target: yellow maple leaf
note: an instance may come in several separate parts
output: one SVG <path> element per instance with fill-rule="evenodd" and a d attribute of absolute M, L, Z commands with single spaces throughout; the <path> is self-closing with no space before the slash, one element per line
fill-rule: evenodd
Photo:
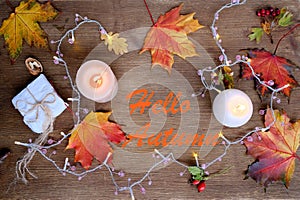
<path fill-rule="evenodd" d="M 27 1 L 22 1 L 19 6 L 15 8 L 15 12 L 10 14 L 10 16 L 8 19 L 4 20 L 0 29 L 0 35 L 4 35 L 5 42 L 7 46 L 9 54 L 12 60 L 16 60 L 20 54 L 22 50 L 23 40 L 25 40 L 30 46 L 41 47 L 45 48 L 48 47 L 48 42 L 46 34 L 39 26 L 38 22 L 45 22 L 56 17 L 58 13 L 50 3 L 40 4 L 34 0 L 29 0 Z"/>
<path fill-rule="evenodd" d="M 110 32 L 106 34 L 101 34 L 101 40 L 104 40 L 105 45 L 107 45 L 109 51 L 111 51 L 113 50 L 116 55 L 123 55 L 123 54 L 128 52 L 127 45 L 128 47 L 128 45 L 125 38 L 120 38 L 118 33 L 112 34 L 114 33 Z"/>

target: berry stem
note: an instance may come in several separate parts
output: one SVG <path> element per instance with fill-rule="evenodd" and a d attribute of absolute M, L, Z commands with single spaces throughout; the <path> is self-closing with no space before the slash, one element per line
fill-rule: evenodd
<path fill-rule="evenodd" d="M 147 3 L 146 0 L 144 0 L 144 3 L 148 12 L 149 15 L 153 25 L 155 24 L 154 20 L 149 8 Z"/>
<path fill-rule="evenodd" d="M 283 39 L 288 35 L 295 29 L 299 26 L 300 26 L 300 23 L 299 23 L 294 26 L 286 33 L 281 37 L 277 43 L 277 44 L 274 51 L 273 55 L 275 55 L 279 45 L 282 40 Z"/>
<path fill-rule="evenodd" d="M 271 44 L 275 43 L 273 41 L 272 34 L 270 34 L 272 33 L 268 34 L 268 36 L 270 39 Z"/>
<path fill-rule="evenodd" d="M 8 0 L 6 0 L 6 3 L 9 8 L 10 6 L 10 8 L 14 13 L 14 7 L 10 1 Z"/>

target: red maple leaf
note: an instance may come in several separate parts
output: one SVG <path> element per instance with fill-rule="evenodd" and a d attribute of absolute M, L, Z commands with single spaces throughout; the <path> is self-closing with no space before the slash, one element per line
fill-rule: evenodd
<path fill-rule="evenodd" d="M 263 49 L 259 50 L 260 49 L 247 49 L 248 58 L 250 58 L 250 63 L 255 73 L 260 75 L 260 79 L 265 82 L 272 81 L 274 82 L 273 88 L 279 88 L 289 84 L 290 87 L 286 88 L 282 91 L 286 96 L 290 96 L 291 90 L 295 87 L 299 85 L 292 75 L 292 69 L 296 67 L 293 63 L 285 58 L 277 56 Z M 251 69 L 245 64 L 242 64 L 243 68 L 242 77 L 249 79 L 253 77 Z M 259 89 L 262 96 L 269 89 L 263 85 L 259 85 Z"/>
<path fill-rule="evenodd" d="M 290 120 L 285 112 L 282 114 L 277 110 L 274 111 L 275 117 L 275 122 L 270 128 L 268 132 L 262 132 L 254 133 L 243 141 L 247 149 L 247 153 L 256 159 L 257 161 L 252 164 L 248 167 L 247 176 L 249 176 L 266 187 L 270 183 L 274 181 L 281 181 L 288 187 L 295 168 L 295 159 L 300 160 L 300 157 L 296 153 L 299 146 L 300 138 L 300 120 L 294 123 L 290 123 Z M 265 118 L 265 126 L 269 126 L 273 121 L 272 111 L 268 109 Z"/>
<path fill-rule="evenodd" d="M 112 149 L 108 142 L 113 142 L 117 144 L 125 140 L 126 138 L 119 125 L 108 121 L 108 117 L 110 116 L 111 112 L 106 113 L 98 112 L 92 112 L 87 115 L 83 121 L 72 130 L 72 134 L 69 139 L 69 143 L 66 149 L 74 148 L 76 150 L 75 157 L 75 162 L 80 162 L 83 167 L 87 170 L 91 165 L 94 156 L 99 162 L 103 162 L 106 158 L 109 152 L 112 152 Z M 111 163 L 112 159 L 110 156 L 107 163 Z"/>
<path fill-rule="evenodd" d="M 159 65 L 165 69 L 170 73 L 173 63 L 174 63 L 173 54 L 175 54 L 183 58 L 189 57 L 197 55 L 193 43 L 188 39 L 187 34 L 193 32 L 194 32 L 203 27 L 203 26 L 199 24 L 198 20 L 192 19 L 195 13 L 191 13 L 186 15 L 180 15 L 180 11 L 183 5 L 183 4 L 171 10 L 164 15 L 160 16 L 157 21 L 150 30 L 145 38 L 144 45 L 140 53 L 142 53 L 148 50 L 150 51 L 152 58 L 152 66 Z"/>

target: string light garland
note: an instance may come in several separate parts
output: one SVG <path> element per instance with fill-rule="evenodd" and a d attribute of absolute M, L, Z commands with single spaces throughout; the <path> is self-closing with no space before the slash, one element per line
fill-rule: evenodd
<path fill-rule="evenodd" d="M 201 70 L 198 70 L 198 74 L 200 77 L 200 79 L 206 90 L 214 90 L 220 93 L 221 91 L 215 87 L 215 82 L 213 81 L 209 84 L 206 80 L 204 74 L 207 73 L 212 74 L 216 73 L 220 69 L 224 67 L 231 67 L 240 63 L 246 64 L 250 69 L 253 76 L 258 82 L 259 84 L 263 85 L 268 88 L 271 92 L 270 103 L 270 109 L 272 114 L 273 122 L 268 125 L 268 126 L 264 128 L 260 127 L 256 127 L 255 129 L 248 132 L 242 137 L 237 140 L 233 141 L 228 140 L 221 131 L 218 136 L 223 139 L 224 151 L 220 156 L 216 158 L 212 161 L 206 164 L 205 163 L 206 168 L 210 166 L 216 162 L 221 160 L 227 153 L 227 151 L 231 145 L 240 144 L 245 139 L 253 133 L 261 131 L 264 132 L 268 130 L 275 122 L 275 116 L 273 106 L 273 102 L 276 98 L 276 94 L 281 91 L 290 86 L 288 84 L 280 88 L 275 89 L 270 86 L 273 85 L 267 82 L 260 80 L 259 75 L 255 73 L 250 63 L 250 59 L 244 56 L 239 56 L 241 55 L 236 56 L 236 61 L 234 62 L 228 59 L 224 49 L 221 44 L 222 42 L 221 37 L 217 31 L 216 23 L 219 19 L 219 15 L 224 9 L 228 9 L 232 7 L 242 5 L 248 1 L 246 0 L 241 1 L 237 0 L 233 0 L 229 3 L 220 8 L 214 15 L 214 19 L 212 24 L 210 27 L 217 46 L 220 49 L 221 55 L 218 60 L 223 61 L 221 65 L 214 67 L 216 68 L 207 67 Z"/>
<path fill-rule="evenodd" d="M 111 154 L 109 153 L 103 163 L 94 168 L 81 172 L 76 172 L 75 166 L 71 166 L 68 158 L 65 158 L 64 166 L 60 166 L 50 157 L 57 152 L 55 150 L 50 153 L 49 150 L 60 144 L 72 134 L 70 133 L 66 134 L 62 132 L 62 137 L 59 141 L 48 140 L 48 145 L 37 145 L 33 143 L 24 143 L 16 141 L 15 144 L 27 147 L 29 151 L 35 150 L 39 153 L 56 168 L 63 175 L 70 174 L 76 176 L 80 180 L 85 176 L 90 173 L 103 168 L 107 169 L 109 173 L 116 190 L 115 191 L 116 196 L 120 192 L 129 191 L 132 200 L 135 199 L 133 188 L 136 186 L 140 187 L 140 192 L 144 194 L 146 189 L 141 184 L 148 178 L 148 185 L 152 185 L 152 180 L 150 177 L 151 172 L 156 168 L 166 163 L 171 162 L 183 167 L 183 171 L 179 173 L 181 177 L 186 171 L 190 167 L 180 162 L 174 158 L 173 153 L 166 155 L 161 154 L 158 150 L 154 150 L 153 158 L 155 158 L 155 164 L 151 167 L 148 170 L 138 181 L 132 183 L 129 177 L 127 186 L 120 186 L 114 178 L 116 174 L 121 177 L 124 177 L 124 171 L 115 172 L 114 168 L 108 165 L 107 161 Z M 263 85 L 271 91 L 270 103 L 270 107 L 274 121 L 264 128 L 257 127 L 244 135 L 244 136 L 234 141 L 231 141 L 224 136 L 222 132 L 219 133 L 219 137 L 223 140 L 222 144 L 224 145 L 224 152 L 216 158 L 210 162 L 200 165 L 198 159 L 198 155 L 194 152 L 193 157 L 195 158 L 196 166 L 204 170 L 205 170 L 216 162 L 221 160 L 226 154 L 231 145 L 239 144 L 253 133 L 260 131 L 264 132 L 268 130 L 275 122 L 273 106 L 273 102 L 276 98 L 276 94 L 289 86 L 288 84 L 280 88 L 275 89 L 270 86 L 270 84 L 260 80 L 259 75 L 256 74 L 253 69 L 248 58 L 243 56 L 237 56 L 236 61 L 232 62 L 227 56 L 224 49 L 221 44 L 221 37 L 217 31 L 216 23 L 219 18 L 219 14 L 225 9 L 245 4 L 247 0 L 240 1 L 238 0 L 232 0 L 231 2 L 221 7 L 214 15 L 214 19 L 211 27 L 212 35 L 217 45 L 221 52 L 222 64 L 213 68 L 207 67 L 197 72 L 204 87 L 204 91 L 209 90 L 207 91 L 214 90 L 218 92 L 221 91 L 214 86 L 216 86 L 214 82 L 208 83 L 204 77 L 205 73 L 215 73 L 220 69 L 226 66 L 230 67 L 240 63 L 244 63 L 251 69 L 253 77 L 257 80 L 259 84 Z M 80 123 L 80 101 L 81 97 L 79 92 L 74 84 L 69 72 L 67 62 L 63 59 L 63 55 L 60 48 L 62 43 L 65 39 L 72 45 L 75 41 L 75 31 L 83 25 L 87 23 L 93 23 L 97 25 L 100 33 L 107 34 L 107 33 L 103 26 L 98 21 L 83 17 L 76 13 L 75 18 L 75 27 L 69 30 L 57 41 L 51 41 L 52 44 L 57 43 L 57 47 L 56 56 L 54 56 L 54 63 L 65 67 L 66 73 L 73 91 L 75 92 L 75 97 L 69 98 L 67 99 L 71 101 L 77 102 L 76 121 L 73 126 L 75 126 Z M 25 167 L 26 172 L 35 178 L 37 177 L 33 174 Z M 193 94 L 193 96 L 197 96 L 197 94 Z M 160 159 L 158 162 L 156 158 Z"/>
<path fill-rule="evenodd" d="M 103 34 L 107 35 L 105 28 L 101 25 L 99 21 L 95 20 L 89 19 L 85 16 L 85 17 L 80 16 L 79 14 L 75 14 L 75 21 L 74 19 L 76 26 L 73 28 L 68 30 L 59 40 L 55 41 L 51 40 L 52 45 L 53 44 L 57 43 L 57 45 L 56 56 L 53 56 L 54 61 L 53 59 L 54 64 L 60 64 L 64 66 L 65 67 L 66 75 L 69 81 L 73 91 L 75 92 L 76 96 L 73 98 L 69 98 L 68 100 L 76 102 L 77 100 L 77 114 L 76 112 L 77 119 L 75 125 L 80 123 L 80 113 L 79 115 L 80 107 L 80 100 L 81 98 L 80 93 L 77 89 L 75 85 L 71 76 L 70 75 L 67 63 L 63 58 L 63 55 L 61 51 L 61 46 L 63 41 L 67 38 L 70 45 L 74 44 L 75 40 L 75 31 L 77 30 L 83 25 L 87 23 L 92 23 L 97 25 L 98 27 L 98 31 Z"/>

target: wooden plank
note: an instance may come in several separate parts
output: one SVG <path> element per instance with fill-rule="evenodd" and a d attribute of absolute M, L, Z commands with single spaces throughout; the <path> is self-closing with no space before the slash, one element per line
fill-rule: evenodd
<path fill-rule="evenodd" d="M 98 171 L 85 177 L 79 182 L 76 177 L 70 175 L 62 176 L 58 171 L 39 155 L 34 158 L 29 166 L 31 171 L 38 176 L 37 180 L 30 179 L 28 185 L 18 184 L 7 193 L 7 189 L 13 181 L 15 176 L 15 162 L 26 152 L 25 148 L 14 145 L 14 141 L 26 141 L 30 138 L 34 139 L 37 135 L 31 132 L 23 122 L 20 114 L 12 106 L 11 99 L 35 78 L 27 72 L 24 62 L 28 56 L 35 56 L 44 66 L 46 75 L 64 100 L 73 95 L 68 82 L 64 78 L 65 73 L 64 68 L 53 64 L 52 57 L 55 53 L 55 45 L 50 45 L 50 50 L 32 48 L 25 44 L 22 53 L 14 65 L 11 65 L 5 48 L 0 49 L 1 56 L 0 79 L 0 147 L 9 147 L 13 153 L 0 166 L 0 199 L 129 199 L 130 195 L 126 192 L 115 197 L 114 192 L 114 187 L 106 170 Z M 236 145 L 230 149 L 227 156 L 209 169 L 211 173 L 228 167 L 232 167 L 228 174 L 217 176 L 208 181 L 206 191 L 199 194 L 194 186 L 190 186 L 187 182 L 189 178 L 188 173 L 181 177 L 178 173 L 184 169 L 174 164 L 155 172 L 151 173 L 153 184 L 149 187 L 146 182 L 142 184 L 146 189 L 146 195 L 142 195 L 139 191 L 139 187 L 135 188 L 136 199 L 234 199 L 238 198 L 273 199 L 298 199 L 300 188 L 300 169 L 298 165 L 288 191 L 279 183 L 271 185 L 265 194 L 262 188 L 252 180 L 243 180 L 244 176 L 243 172 L 253 160 L 250 156 L 246 156 L 244 146 Z M 57 39 L 68 29 L 74 26 L 73 21 L 75 13 L 99 20 L 108 31 L 121 32 L 136 28 L 151 26 L 151 21 L 142 1 L 130 0 L 117 0 L 107 1 L 99 0 L 89 1 L 72 0 L 68 1 L 53 1 L 54 6 L 62 12 L 53 22 L 41 23 L 42 28 L 49 34 L 49 39 Z M 240 49 L 259 47 L 271 50 L 275 47 L 265 38 L 260 45 L 247 41 L 247 35 L 252 27 L 258 25 L 259 19 L 255 17 L 255 10 L 262 5 L 270 5 L 278 7 L 288 6 L 295 14 L 299 22 L 299 1 L 295 0 L 271 1 L 259 1 L 249 0 L 247 4 L 223 12 L 217 24 L 228 56 L 233 59 Z M 218 65 L 217 59 L 220 53 L 213 40 L 208 27 L 212 21 L 214 12 L 222 5 L 229 1 L 221 0 L 204 1 L 190 0 L 184 2 L 182 13 L 196 12 L 195 17 L 206 27 L 189 36 L 200 43 Z M 72 47 L 67 44 L 63 44 L 63 51 L 70 67 L 71 76 L 75 77 L 78 68 L 86 57 L 100 42 L 97 31 L 94 26 L 87 25 L 76 33 L 76 44 Z M 263 126 L 262 117 L 257 114 L 262 105 L 253 87 L 252 81 L 239 80 L 235 86 L 246 92 L 251 98 L 254 104 L 254 114 L 250 122 L 241 128 L 235 129 L 223 128 L 224 133 L 230 138 L 234 139 L 257 126 Z M 148 52 L 138 56 L 138 50 L 122 56 L 111 64 L 117 78 L 121 78 L 124 74 L 134 67 L 147 63 L 150 67 L 150 57 Z M 278 50 L 277 54 L 293 60 L 299 67 L 299 34 L 296 32 L 284 40 Z M 193 66 L 176 56 L 174 69 L 183 74 L 195 90 L 201 87 L 199 79 Z M 276 104 L 275 108 L 284 108 L 289 114 L 292 119 L 300 119 L 300 106 L 298 102 L 300 95 L 299 88 L 292 93 L 290 104 L 283 96 L 281 105 Z M 149 6 L 155 20 L 160 15 L 181 3 L 176 0 L 148 0 Z M 201 115 L 199 132 L 205 132 L 208 128 L 211 102 L 211 98 L 207 97 L 198 99 Z M 72 115 L 66 110 L 55 122 L 55 131 L 50 135 L 58 140 L 60 131 L 67 131 L 73 128 Z M 66 141 L 55 150 L 59 153 L 53 157 L 61 167 L 66 156 L 73 157 L 73 151 L 64 152 Z M 137 180 L 142 177 L 142 173 L 126 173 L 125 178 L 116 178 L 120 185 L 127 185 L 127 179 Z M 197 149 L 193 146 L 180 157 L 180 161 L 189 164 L 195 164 L 191 153 Z M 5 19 L 11 11 L 4 1 L 0 1 L 0 20 Z M 157 91 L 156 99 L 164 99 L 168 91 L 162 86 L 147 86 Z M 222 146 L 218 146 L 210 152 L 204 161 L 210 161 L 222 153 Z M 173 115 L 169 120 L 166 128 L 178 126 L 180 116 Z M 145 123 L 148 118 L 147 114 L 143 115 L 138 114 L 132 117 L 141 124 Z M 95 105 L 98 110 L 108 110 L 112 106 L 108 103 Z M 149 151 L 154 148 L 145 147 L 141 148 L 132 147 L 131 151 Z M 144 164 L 128 160 L 135 169 Z M 280 39 L 281 33 L 275 32 L 274 41 Z M 295 71 L 294 75 L 299 83 L 300 71 Z M 4 39 L 0 38 L 0 46 L 4 47 Z M 234 70 L 236 75 L 239 70 L 237 66 Z M 17 5 L 18 1 L 11 1 L 13 5 Z"/>

